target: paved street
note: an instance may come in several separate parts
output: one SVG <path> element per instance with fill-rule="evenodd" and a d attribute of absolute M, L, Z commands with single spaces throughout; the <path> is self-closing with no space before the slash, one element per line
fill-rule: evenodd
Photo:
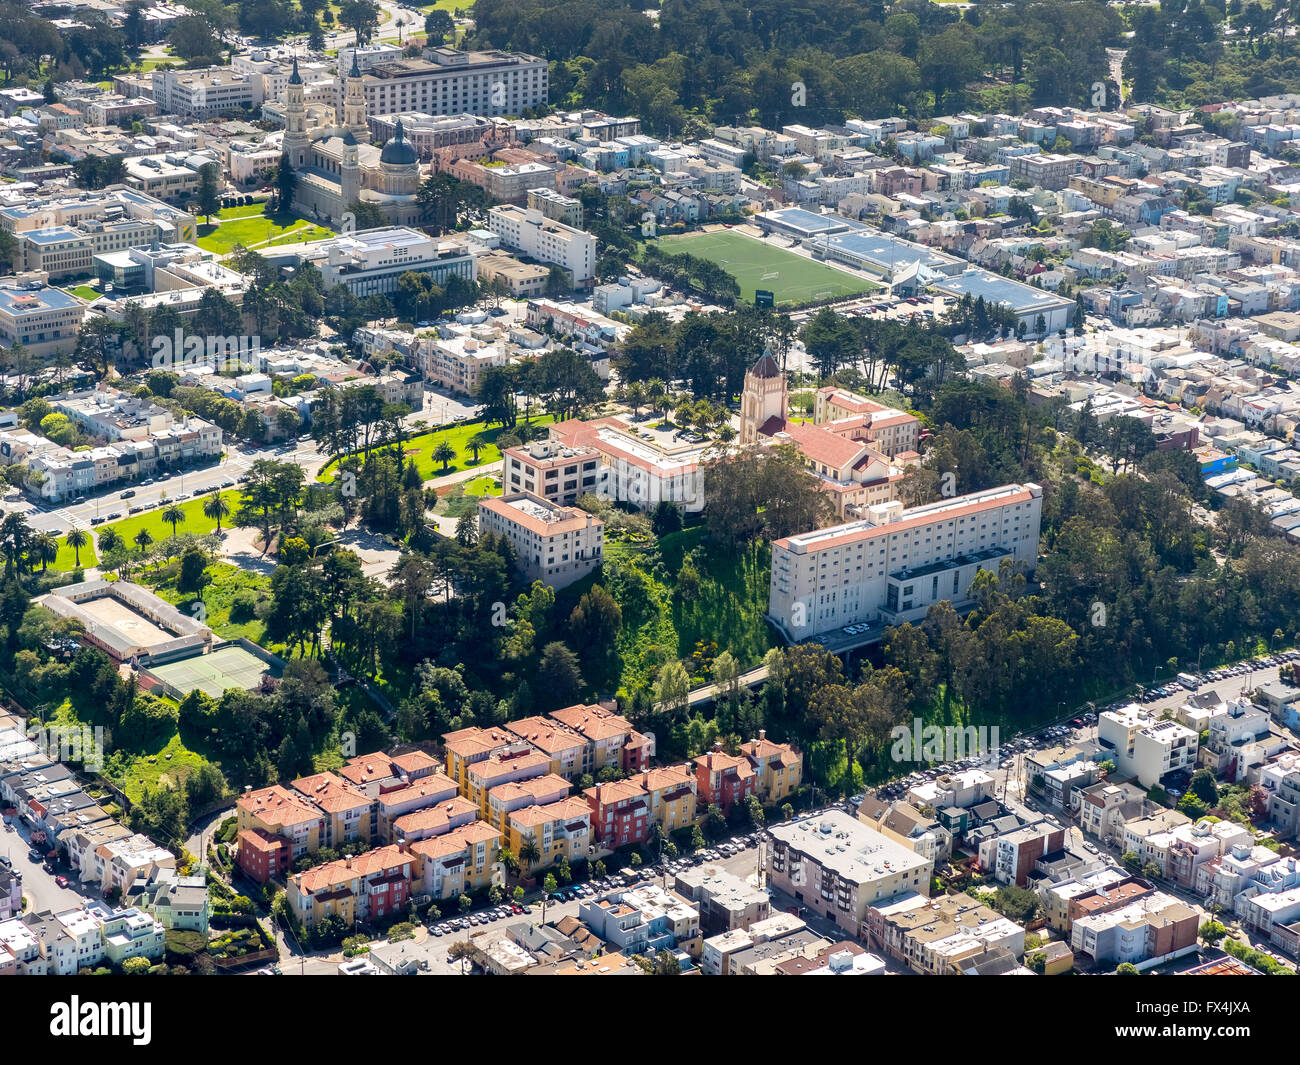
<path fill-rule="evenodd" d="M 70 887 L 66 889 L 57 885 L 52 874 L 48 873 L 42 863 L 31 861 L 28 856 L 30 846 L 25 828 L 15 819 L 12 825 L 6 823 L 0 831 L 0 852 L 11 861 L 14 871 L 22 874 L 22 893 L 28 899 L 27 912 L 52 911 L 62 911 L 80 906 L 83 896 Z"/>

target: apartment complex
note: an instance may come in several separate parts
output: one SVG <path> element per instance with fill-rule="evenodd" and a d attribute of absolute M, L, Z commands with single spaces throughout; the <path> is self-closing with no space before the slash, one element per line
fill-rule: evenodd
<path fill-rule="evenodd" d="M 864 519 L 780 539 L 773 544 L 769 616 L 791 640 L 800 640 L 863 621 L 893 624 L 921 619 L 932 604 L 947 599 L 959 608 L 968 603 L 971 583 L 981 569 L 996 572 L 1004 560 L 1033 571 L 1037 561 L 1042 501 L 1042 487 L 1029 483 L 1004 486 L 905 510 L 900 501 L 869 507 Z"/>
<path fill-rule="evenodd" d="M 1199 740 L 1196 732 L 1177 722 L 1159 720 L 1135 703 L 1098 715 L 1098 740 L 1104 755 L 1113 758 L 1119 777 L 1135 777 L 1143 787 L 1149 788 L 1157 784 L 1168 773 L 1195 767 Z"/>
<path fill-rule="evenodd" d="M 490 208 L 487 227 L 499 236 L 504 245 L 540 262 L 558 265 L 568 274 L 574 288 L 587 288 L 591 284 L 596 256 L 596 238 L 583 230 L 553 219 L 539 210 L 507 204 Z"/>
<path fill-rule="evenodd" d="M 517 566 L 527 581 L 540 580 L 553 587 L 562 588 L 581 578 L 600 565 L 603 555 L 604 520 L 575 507 L 558 506 L 541 497 L 523 492 L 509 492 L 501 497 L 484 498 L 478 505 L 480 532 L 504 537 L 511 542 L 515 552 Z"/>
<path fill-rule="evenodd" d="M 834 809 L 771 828 L 773 840 L 770 862 L 772 884 L 812 910 L 830 920 L 853 938 L 861 937 L 869 908 L 885 900 L 908 893 L 928 896 L 933 862 L 866 826 L 841 810 Z"/>

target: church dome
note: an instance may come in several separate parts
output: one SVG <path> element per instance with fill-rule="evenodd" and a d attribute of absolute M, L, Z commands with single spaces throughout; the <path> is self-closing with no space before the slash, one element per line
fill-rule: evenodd
<path fill-rule="evenodd" d="M 393 165 L 413 165 L 418 163 L 418 152 L 405 140 L 403 127 L 400 119 L 396 125 L 393 138 L 383 147 L 380 158 L 381 163 Z"/>

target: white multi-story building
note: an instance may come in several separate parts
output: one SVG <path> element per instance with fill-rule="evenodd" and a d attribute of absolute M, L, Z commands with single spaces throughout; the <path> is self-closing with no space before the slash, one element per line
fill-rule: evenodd
<path fill-rule="evenodd" d="M 368 113 L 378 115 L 407 111 L 419 111 L 436 115 L 469 113 L 490 116 L 515 115 L 548 102 L 548 65 L 545 59 L 520 53 L 500 51 L 466 52 L 447 47 L 425 49 L 424 58 L 377 62 L 363 76 L 362 86 Z"/>
<path fill-rule="evenodd" d="M 478 509 L 480 532 L 506 537 L 514 548 L 517 566 L 527 581 L 540 580 L 553 587 L 562 588 L 581 578 L 601 564 L 603 553 L 603 519 L 577 508 L 558 506 L 538 496 L 521 493 L 508 493 L 499 498 L 491 497 L 480 500 Z"/>
<path fill-rule="evenodd" d="M 229 67 L 210 67 L 196 70 L 154 70 L 153 75 L 153 91 L 159 110 L 164 113 L 204 118 L 239 109 L 248 109 L 262 102 L 262 80 L 248 71 L 242 71 Z"/>
<path fill-rule="evenodd" d="M 398 280 L 403 273 L 413 271 L 430 275 L 442 287 L 454 275 L 471 282 L 475 275 L 473 257 L 464 242 L 435 238 L 406 227 L 395 226 L 370 229 L 298 246 L 294 253 L 304 260 L 314 261 L 321 271 L 326 287 L 344 283 L 357 297 L 396 292 Z"/>
<path fill-rule="evenodd" d="M 1098 740 L 1105 753 L 1113 757 L 1119 777 L 1136 777 L 1143 787 L 1152 788 L 1166 773 L 1195 767 L 1198 744 L 1197 733 L 1174 721 L 1159 721 L 1136 703 L 1103 713 L 1098 718 Z"/>
<path fill-rule="evenodd" d="M 582 288 L 589 286 L 592 280 L 596 254 L 596 239 L 590 233 L 547 217 L 541 211 L 507 204 L 489 210 L 488 228 L 497 234 L 504 245 L 538 261 L 559 265 L 569 274 L 575 287 Z"/>
<path fill-rule="evenodd" d="M 1004 486 L 909 509 L 897 501 L 868 507 L 866 518 L 777 540 L 773 545 L 768 616 L 794 641 L 857 623 L 882 621 L 891 624 L 917 620 L 935 603 L 948 599 L 956 606 L 968 603 L 971 584 L 979 570 L 997 571 L 1002 560 L 1017 563 L 1032 571 L 1037 561 L 1043 489 L 1035 483 Z"/>

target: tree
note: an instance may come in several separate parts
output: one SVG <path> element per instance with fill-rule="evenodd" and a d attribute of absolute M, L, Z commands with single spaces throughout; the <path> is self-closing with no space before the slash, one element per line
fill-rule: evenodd
<path fill-rule="evenodd" d="M 543 702 L 548 710 L 572 705 L 578 701 L 584 686 L 577 655 L 561 641 L 552 641 L 543 648 L 536 672 L 537 691 L 544 694 Z"/>
<path fill-rule="evenodd" d="M 444 42 L 448 35 L 454 32 L 454 22 L 450 14 L 444 10 L 433 10 L 426 14 L 424 24 L 428 47 L 435 47 Z"/>
<path fill-rule="evenodd" d="M 530 836 L 523 839 L 519 849 L 518 859 L 522 863 L 525 875 L 529 874 L 533 866 L 541 857 L 541 852 L 535 838 Z"/>
<path fill-rule="evenodd" d="M 88 544 L 90 539 L 89 534 L 84 530 L 80 528 L 73 528 L 68 534 L 66 538 L 67 546 L 74 548 L 74 563 L 77 568 L 80 568 L 80 550 Z"/>
<path fill-rule="evenodd" d="M 464 976 L 465 961 L 473 956 L 473 948 L 468 942 L 458 941 L 449 948 L 447 957 L 452 961 L 460 963 L 461 973 Z M 463 894 L 460 898 L 462 903 L 461 912 L 467 912 L 472 906 L 472 900 Z"/>
<path fill-rule="evenodd" d="M 1216 920 L 1208 920 L 1199 927 L 1199 936 L 1206 945 L 1213 947 L 1218 945 L 1220 941 L 1228 935 L 1228 928 Z"/>
<path fill-rule="evenodd" d="M 148 547 L 155 543 L 154 538 L 148 530 L 141 528 L 132 539 L 140 550 L 141 557 L 143 558 Z"/>
<path fill-rule="evenodd" d="M 56 560 L 59 548 L 58 540 L 47 532 L 40 532 L 33 539 L 29 553 L 40 561 L 42 572 L 46 572 L 48 564 Z"/>
<path fill-rule="evenodd" d="M 202 509 L 205 516 L 216 521 L 216 532 L 220 533 L 222 519 L 230 514 L 231 508 L 228 502 L 218 491 L 205 498 Z"/>
<path fill-rule="evenodd" d="M 471 436 L 465 444 L 471 452 L 475 463 L 479 462 L 480 452 L 492 446 L 492 440 L 486 433 L 480 432 Z"/>
<path fill-rule="evenodd" d="M 456 458 L 457 452 L 446 438 L 439 440 L 432 453 L 432 457 L 434 461 L 441 463 L 442 471 L 446 472 L 449 464 Z"/>
<path fill-rule="evenodd" d="M 1133 964 L 1127 962 L 1119 964 L 1115 971 L 1115 975 L 1141 975 L 1140 970 Z"/>
<path fill-rule="evenodd" d="M 281 157 L 275 173 L 275 184 L 280 211 L 288 212 L 292 210 L 295 195 L 298 182 L 298 175 L 286 151 Z"/>
<path fill-rule="evenodd" d="M 556 877 L 549 872 L 544 879 L 543 884 L 542 910 L 541 917 L 542 924 L 545 925 L 545 914 L 547 905 L 551 898 L 558 890 L 558 883 Z"/>
<path fill-rule="evenodd" d="M 374 30 L 379 24 L 380 11 L 377 5 L 369 0 L 343 0 L 338 9 L 338 23 L 354 31 L 357 45 L 369 43 Z"/>
<path fill-rule="evenodd" d="M 203 214 L 206 221 L 210 221 L 211 215 L 220 209 L 220 168 L 214 161 L 199 168 L 199 184 L 195 194 L 197 212 Z"/>
<path fill-rule="evenodd" d="M 177 588 L 180 592 L 197 594 L 201 597 L 203 589 L 210 580 L 207 570 L 209 560 L 205 552 L 196 545 L 192 545 L 182 553 L 177 581 Z"/>
<path fill-rule="evenodd" d="M 173 538 L 176 534 L 177 526 L 186 521 L 186 513 L 184 509 L 177 504 L 173 503 L 164 510 L 161 516 L 163 521 L 171 525 Z"/>

